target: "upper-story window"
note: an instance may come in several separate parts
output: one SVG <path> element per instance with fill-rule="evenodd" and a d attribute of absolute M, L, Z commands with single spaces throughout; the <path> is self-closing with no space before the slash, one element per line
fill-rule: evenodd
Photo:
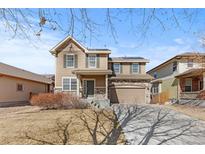
<path fill-rule="evenodd" d="M 139 73 L 139 64 L 137 63 L 133 63 L 132 66 L 132 73 Z"/>
<path fill-rule="evenodd" d="M 114 73 L 116 74 L 120 74 L 120 70 L 121 72 L 120 67 L 120 63 L 114 63 L 113 65 Z"/>
<path fill-rule="evenodd" d="M 188 59 L 187 62 L 187 67 L 193 67 L 193 59 Z"/>
<path fill-rule="evenodd" d="M 154 77 L 156 80 L 157 76 L 157 72 L 154 72 Z"/>
<path fill-rule="evenodd" d="M 177 69 L 177 61 L 173 62 L 173 71 L 174 73 Z"/>
<path fill-rule="evenodd" d="M 71 68 L 73 68 L 75 64 L 75 55 L 71 54 L 67 54 L 66 57 L 66 67 Z"/>
<path fill-rule="evenodd" d="M 89 55 L 88 58 L 88 67 L 91 68 L 96 68 L 97 64 L 97 56 L 95 55 Z"/>

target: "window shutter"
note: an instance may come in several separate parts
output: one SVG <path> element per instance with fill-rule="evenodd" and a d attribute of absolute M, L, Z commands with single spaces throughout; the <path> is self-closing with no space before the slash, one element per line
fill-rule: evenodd
<path fill-rule="evenodd" d="M 132 74 L 132 62 L 130 65 L 130 74 Z"/>
<path fill-rule="evenodd" d="M 64 68 L 66 68 L 66 54 L 64 54 Z"/>
<path fill-rule="evenodd" d="M 97 68 L 99 68 L 100 63 L 100 59 L 99 54 L 96 55 L 97 59 Z"/>
<path fill-rule="evenodd" d="M 138 68 L 139 70 L 138 71 L 140 75 L 141 73 L 141 65 L 140 63 Z"/>
<path fill-rule="evenodd" d="M 79 56 L 75 55 L 75 68 L 79 67 L 78 66 L 78 57 Z"/>
<path fill-rule="evenodd" d="M 86 68 L 88 68 L 88 54 L 86 54 Z"/>
<path fill-rule="evenodd" d="M 122 64 L 120 62 L 120 72 L 122 75 L 123 69 Z"/>

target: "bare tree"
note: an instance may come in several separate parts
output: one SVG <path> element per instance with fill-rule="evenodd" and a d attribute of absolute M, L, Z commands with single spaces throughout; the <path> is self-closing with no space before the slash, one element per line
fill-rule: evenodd
<path fill-rule="evenodd" d="M 194 120 L 188 119 L 179 120 L 177 116 L 173 113 L 168 110 L 148 106 L 134 105 L 132 106 L 114 105 L 112 109 L 92 109 L 89 113 L 82 110 L 81 114 L 75 116 L 75 119 L 79 119 L 82 123 L 75 124 L 71 124 L 70 121 L 62 123 L 57 125 L 58 126 L 54 132 L 58 132 L 57 138 L 60 138 L 60 142 L 57 144 L 67 144 L 72 143 L 73 138 L 69 136 L 69 126 L 81 128 L 77 133 L 84 132 L 88 132 L 88 140 L 79 139 L 81 140 L 74 140 L 79 144 L 90 144 L 99 145 L 104 144 L 108 145 L 125 144 L 140 144 L 144 145 L 151 144 L 179 144 L 183 143 L 185 144 L 192 143 L 193 138 L 204 136 L 205 129 L 196 129 L 196 124 Z M 48 144 L 55 144 L 58 142 L 50 143 L 50 140 L 41 140 L 34 138 L 29 135 L 26 135 L 26 138 L 37 141 L 41 143 Z"/>
<path fill-rule="evenodd" d="M 98 39 L 98 36 L 105 32 L 101 29 L 107 29 L 109 35 L 117 42 L 117 40 L 119 25 L 126 23 L 128 23 L 127 29 L 133 34 L 140 39 L 145 39 L 147 35 L 152 34 L 153 30 L 151 27 L 157 27 L 161 28 L 161 32 L 166 31 L 172 28 L 177 28 L 185 32 L 191 31 L 192 25 L 196 23 L 198 13 L 200 13 L 200 10 L 194 9 L 132 9 L 100 9 L 96 10 L 88 9 L 71 9 L 73 8 L 65 9 L 10 9 L 2 8 L 0 11 L 0 16 L 1 22 L 4 26 L 4 27 L 10 31 L 13 37 L 19 36 L 19 34 L 24 37 L 29 38 L 28 32 L 32 33 L 38 36 L 42 35 L 44 30 L 50 30 L 54 31 L 58 30 L 70 35 L 77 37 L 82 41 L 89 39 L 91 41 L 92 38 Z M 93 18 L 94 13 L 95 11 L 95 16 L 99 16 L 99 18 Z M 187 22 L 186 26 L 182 26 L 184 22 Z"/>

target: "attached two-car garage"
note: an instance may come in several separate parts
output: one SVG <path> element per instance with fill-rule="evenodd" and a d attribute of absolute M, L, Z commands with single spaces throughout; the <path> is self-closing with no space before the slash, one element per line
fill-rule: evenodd
<path fill-rule="evenodd" d="M 138 104 L 145 103 L 145 88 L 141 87 L 143 88 L 136 87 L 134 86 L 116 86 L 118 87 L 112 86 L 114 87 L 110 87 L 110 101 L 113 103 L 127 103 L 132 104 L 136 103 Z"/>

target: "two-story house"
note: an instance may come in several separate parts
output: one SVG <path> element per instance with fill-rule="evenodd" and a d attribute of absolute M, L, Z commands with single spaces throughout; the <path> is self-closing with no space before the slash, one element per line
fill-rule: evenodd
<path fill-rule="evenodd" d="M 155 78 L 152 82 L 151 81 L 152 85 L 151 92 L 152 90 L 152 96 L 158 95 L 162 93 L 166 93 L 168 94 L 167 101 L 169 100 L 176 99 L 196 99 L 200 91 L 204 90 L 205 86 L 204 85 L 205 75 L 204 71 L 205 63 L 205 54 L 203 53 L 188 52 L 181 54 L 177 55 L 163 63 L 159 65 L 147 72 L 149 74 Z"/>
<path fill-rule="evenodd" d="M 92 49 L 86 48 L 78 42 L 72 37 L 68 36 L 49 51 L 56 57 L 55 89 L 55 91 L 64 92 L 69 92 L 83 98 L 96 99 L 109 99 L 113 103 L 149 103 L 149 83 L 152 78 L 150 75 L 146 74 L 145 66 L 148 61 L 149 60 L 139 57 L 110 58 L 109 55 L 112 52 L 108 49 Z"/>

